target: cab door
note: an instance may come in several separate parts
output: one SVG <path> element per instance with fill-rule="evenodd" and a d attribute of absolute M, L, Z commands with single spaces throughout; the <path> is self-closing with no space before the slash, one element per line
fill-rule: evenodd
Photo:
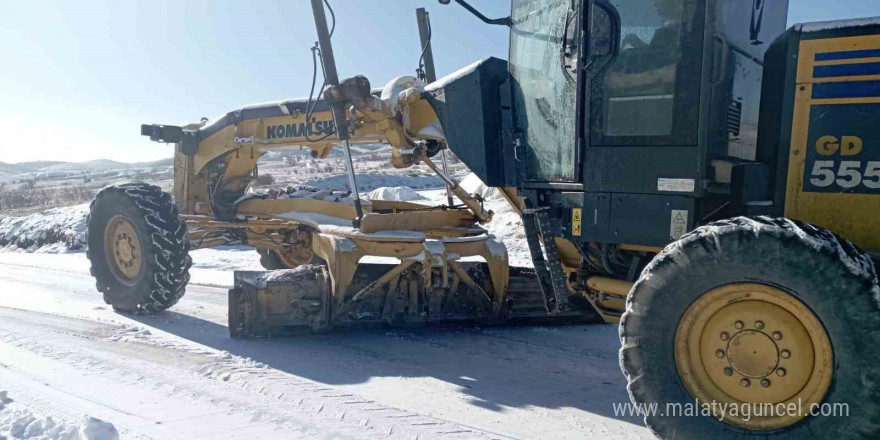
<path fill-rule="evenodd" d="M 518 146 L 516 150 L 519 179 L 524 182 L 578 182 L 579 176 L 578 119 L 577 115 L 578 91 L 577 71 L 579 66 L 578 53 L 581 23 L 578 0 L 512 0 L 509 64 L 513 101 L 514 125 Z"/>
<path fill-rule="evenodd" d="M 592 33 L 596 38 L 592 45 L 586 74 L 590 78 L 589 95 L 589 139 L 591 145 L 604 147 L 623 146 L 655 147 L 659 146 L 696 145 L 700 99 L 704 5 L 694 0 L 594 0 Z M 607 52 L 607 45 L 599 42 L 609 31 L 616 34 L 613 55 L 604 62 L 593 60 L 602 59 L 603 54 L 596 51 Z"/>
<path fill-rule="evenodd" d="M 701 92 L 705 79 L 703 74 L 706 4 L 705 0 L 592 0 L 589 8 L 588 45 L 582 70 L 581 159 L 584 206 L 583 240 L 661 246 L 679 237 L 693 226 L 696 216 L 696 199 L 701 196 L 705 143 L 701 143 Z"/>

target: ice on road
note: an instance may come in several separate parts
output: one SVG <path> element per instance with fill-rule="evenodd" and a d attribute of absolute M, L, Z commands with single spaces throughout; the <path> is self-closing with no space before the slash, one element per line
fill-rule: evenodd
<path fill-rule="evenodd" d="M 349 332 L 314 336 L 242 340 L 229 339 L 226 326 L 226 289 L 193 284 L 177 307 L 156 316 L 120 315 L 104 304 L 89 274 L 85 255 L 0 253 L 0 387 L 15 401 L 5 407 L 30 412 L 35 419 L 50 417 L 55 424 L 79 427 L 86 415 L 112 424 L 122 438 L 186 439 L 199 438 L 383 438 L 652 439 L 638 418 L 614 415 L 613 404 L 629 402 L 617 361 L 617 327 L 612 325 L 539 327 L 467 328 Z M 204 268 L 208 285 L 233 278 L 217 254 L 218 268 Z"/>

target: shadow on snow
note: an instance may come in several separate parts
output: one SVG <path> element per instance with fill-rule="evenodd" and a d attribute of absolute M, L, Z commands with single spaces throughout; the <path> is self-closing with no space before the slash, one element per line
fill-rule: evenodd
<path fill-rule="evenodd" d="M 619 368 L 617 351 L 619 344 L 616 325 L 521 326 L 485 328 L 434 328 L 351 331 L 317 335 L 248 339 L 231 339 L 225 326 L 190 315 L 169 311 L 156 316 L 128 316 L 145 324 L 212 348 L 257 361 L 284 372 L 325 384 L 341 385 L 363 383 L 374 377 L 434 378 L 460 387 L 460 392 L 466 395 L 470 404 L 494 411 L 503 411 L 505 407 L 574 408 L 640 425 L 640 418 L 614 414 L 613 404 L 629 402 L 625 381 Z"/>

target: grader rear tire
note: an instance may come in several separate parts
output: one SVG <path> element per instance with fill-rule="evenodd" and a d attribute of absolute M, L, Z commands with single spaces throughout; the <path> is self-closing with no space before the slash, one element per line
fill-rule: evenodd
<path fill-rule="evenodd" d="M 118 311 L 132 313 L 155 313 L 173 306 L 183 295 L 188 282 L 191 259 L 188 253 L 190 246 L 186 233 L 186 226 L 170 196 L 154 185 L 139 183 L 133 183 L 107 187 L 99 191 L 91 205 L 87 222 L 89 235 L 87 255 L 91 263 L 91 274 L 95 277 L 97 290 L 103 293 L 105 301 Z"/>
<path fill-rule="evenodd" d="M 880 287 L 872 261 L 848 242 L 823 229 L 808 224 L 782 219 L 740 217 L 701 227 L 666 248 L 644 270 L 628 298 L 620 329 L 621 340 L 620 363 L 627 378 L 630 397 L 636 405 L 658 404 L 656 414 L 645 414 L 645 422 L 660 438 L 725 440 L 769 436 L 775 439 L 857 439 L 880 438 L 880 333 Z M 811 404 L 823 404 L 832 413 L 835 404 L 846 405 L 849 417 L 813 415 L 779 410 L 778 404 L 798 403 L 798 398 L 809 414 Z M 728 412 L 722 423 L 719 411 L 698 412 L 693 416 L 671 414 L 677 408 L 693 407 L 697 397 L 702 404 L 727 403 Z M 757 416 L 758 404 L 774 404 L 776 414 Z M 737 405 L 737 416 L 730 415 L 731 404 Z"/>

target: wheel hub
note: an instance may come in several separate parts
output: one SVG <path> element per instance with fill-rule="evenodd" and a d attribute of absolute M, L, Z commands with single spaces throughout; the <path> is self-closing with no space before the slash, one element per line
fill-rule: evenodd
<path fill-rule="evenodd" d="M 724 422 L 751 429 L 778 429 L 795 423 L 804 417 L 811 404 L 821 402 L 829 387 L 832 375 L 832 351 L 827 334 L 816 316 L 795 297 L 782 290 L 760 284 L 742 283 L 713 289 L 694 302 L 681 319 L 676 336 L 676 363 L 682 380 L 692 396 L 703 402 L 755 405 L 797 404 L 803 409 L 798 415 L 776 414 L 752 418 L 747 421 L 727 417 Z"/>
<path fill-rule="evenodd" d="M 733 370 L 744 377 L 755 378 L 761 378 L 769 376 L 776 368 L 779 362 L 779 350 L 771 337 L 762 332 L 753 330 L 744 330 L 734 335 L 730 340 L 727 346 L 727 359 Z"/>
<path fill-rule="evenodd" d="M 121 263 L 126 266 L 130 266 L 133 262 L 134 258 L 133 252 L 135 249 L 134 245 L 131 243 L 131 239 L 124 234 L 117 235 L 115 244 L 116 248 L 116 254 L 119 263 Z"/>
<path fill-rule="evenodd" d="M 114 275 L 119 281 L 130 285 L 135 283 L 140 275 L 142 266 L 141 245 L 134 225 L 129 217 L 122 215 L 114 215 L 107 224 L 104 237 L 105 251 L 108 263 Z"/>

